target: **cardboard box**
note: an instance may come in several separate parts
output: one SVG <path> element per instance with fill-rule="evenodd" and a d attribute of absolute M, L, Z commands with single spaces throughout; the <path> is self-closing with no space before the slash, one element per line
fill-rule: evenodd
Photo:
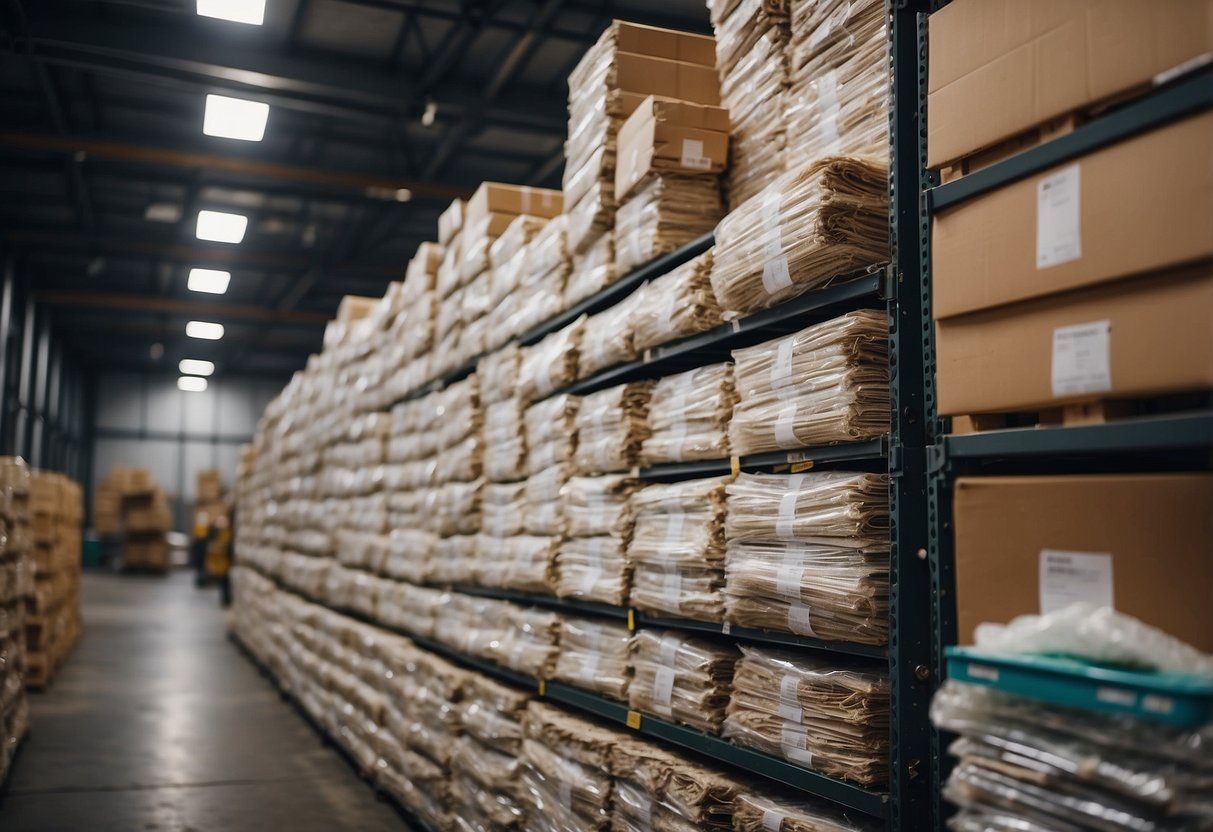
<path fill-rule="evenodd" d="M 715 38 L 708 36 L 616 20 L 613 24 L 615 31 L 615 47 L 618 52 L 637 53 L 715 68 Z"/>
<path fill-rule="evenodd" d="M 494 214 L 509 216 L 506 225 L 515 215 L 524 214 L 551 219 L 563 211 L 563 201 L 561 192 L 557 190 L 490 182 L 483 182 L 468 202 L 464 224 L 469 230 L 480 227 L 485 217 Z"/>
<path fill-rule="evenodd" d="M 1031 410 L 1099 399 L 1143 397 L 1213 388 L 1213 263 L 1163 274 L 1149 275 L 1092 289 L 936 321 L 937 401 L 941 416 Z"/>
<path fill-rule="evenodd" d="M 617 140 L 617 158 L 615 182 L 615 199 L 620 202 L 652 169 L 694 173 L 719 173 L 728 165 L 729 115 L 724 108 L 648 96 L 634 111 L 620 129 Z"/>
<path fill-rule="evenodd" d="M 1213 51 L 1213 0 L 1168 0 L 1159 3 L 1136 0 L 957 0 L 929 16 L 930 54 L 928 88 L 928 167 L 938 167 L 1010 138 L 1064 114 L 1150 84 L 1156 76 Z"/>
<path fill-rule="evenodd" d="M 464 211 L 466 203 L 461 199 L 456 199 L 439 215 L 438 227 L 439 243 L 446 247 L 463 226 Z"/>
<path fill-rule="evenodd" d="M 720 106 L 719 78 L 714 67 L 636 54 L 621 53 L 616 55 L 615 68 L 616 87 L 642 97 L 651 95 L 714 106 Z M 636 99 L 637 107 L 644 98 Z"/>
<path fill-rule="evenodd" d="M 1162 629 L 1205 652 L 1213 650 L 1213 474 L 1167 474 L 997 477 L 969 477 L 956 480 L 954 502 L 957 620 L 960 643 L 972 643 L 976 625 L 983 622 L 1004 623 L 1021 614 L 1033 614 L 1080 599 L 1102 604 L 1110 595 L 1114 608 Z"/>
<path fill-rule="evenodd" d="M 1209 162 L 1213 141 L 1213 113 L 1206 113 L 1115 145 L 939 213 L 932 228 L 933 310 L 937 319 L 1086 286 L 1213 256 L 1213 166 Z"/>
<path fill-rule="evenodd" d="M 132 467 L 125 469 L 125 487 L 123 494 L 139 494 L 148 493 L 154 490 L 155 486 L 150 470 L 145 467 Z"/>

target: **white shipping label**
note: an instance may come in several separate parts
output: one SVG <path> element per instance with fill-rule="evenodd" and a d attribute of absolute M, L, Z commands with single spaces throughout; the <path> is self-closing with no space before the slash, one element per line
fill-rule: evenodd
<path fill-rule="evenodd" d="M 764 263 L 762 281 L 764 287 L 769 294 L 774 294 L 792 285 L 787 257 L 781 254 Z"/>
<path fill-rule="evenodd" d="M 767 808 L 763 810 L 762 825 L 764 832 L 781 832 L 784 815 L 779 810 Z"/>
<path fill-rule="evenodd" d="M 801 601 L 801 592 L 806 570 L 802 564 L 788 564 L 780 567 L 776 573 L 776 590 L 779 596 L 785 600 L 797 602 Z"/>
<path fill-rule="evenodd" d="M 770 383 L 771 388 L 781 388 L 791 383 L 792 377 L 792 361 L 795 336 L 786 338 L 779 342 L 776 352 L 775 360 L 771 368 Z"/>
<path fill-rule="evenodd" d="M 1111 554 L 1043 549 L 1039 556 L 1039 589 L 1040 613 L 1045 614 L 1064 609 L 1074 603 L 1083 602 L 1110 607 L 1114 606 L 1113 566 Z"/>
<path fill-rule="evenodd" d="M 656 670 L 654 682 L 653 697 L 654 709 L 661 715 L 670 716 L 672 710 L 671 706 L 673 689 L 675 680 L 675 672 L 673 668 L 661 667 Z"/>
<path fill-rule="evenodd" d="M 704 156 L 703 141 L 684 138 L 682 142 L 681 167 L 697 170 L 709 170 L 712 164 L 710 159 Z"/>
<path fill-rule="evenodd" d="M 787 760 L 812 768 L 812 753 L 807 750 L 807 729 L 802 725 L 785 722 L 782 727 L 781 736 L 781 751 Z"/>
<path fill-rule="evenodd" d="M 779 706 L 779 716 L 789 722 L 798 723 L 802 721 L 803 713 L 800 701 L 799 688 L 799 677 L 792 675 L 787 675 L 781 680 Z"/>
<path fill-rule="evenodd" d="M 686 515 L 680 512 L 667 515 L 667 521 L 665 535 L 665 541 L 671 543 L 678 543 L 682 541 L 685 524 Z"/>
<path fill-rule="evenodd" d="M 1038 269 L 1050 268 L 1082 257 L 1081 234 L 1080 181 L 1080 166 L 1075 164 L 1037 182 L 1037 241 L 1036 264 Z"/>
<path fill-rule="evenodd" d="M 1112 389 L 1110 369 L 1110 321 L 1105 320 L 1075 325 L 1055 328 L 1053 334 L 1051 373 L 1051 387 L 1054 398 L 1090 393 L 1106 392 Z"/>
<path fill-rule="evenodd" d="M 811 610 L 810 606 L 798 602 L 790 603 L 788 614 L 788 621 L 789 629 L 795 634 L 803 636 L 817 637 L 811 625 Z"/>
<path fill-rule="evenodd" d="M 781 449 L 789 449 L 796 448 L 801 444 L 794 431 L 795 422 L 798 411 L 798 407 L 796 401 L 789 401 L 781 405 L 778 415 L 774 424 L 774 438 Z"/>

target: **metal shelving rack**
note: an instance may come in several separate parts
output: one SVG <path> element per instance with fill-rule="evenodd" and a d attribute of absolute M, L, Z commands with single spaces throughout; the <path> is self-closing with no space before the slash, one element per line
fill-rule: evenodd
<path fill-rule="evenodd" d="M 941 680 L 946 646 L 957 643 L 954 539 L 952 534 L 954 483 L 958 477 L 978 475 L 1213 471 L 1213 399 L 1200 410 L 1123 419 L 1095 425 L 1013 428 L 950 436 L 945 420 L 934 418 L 929 422 L 933 435 L 927 449 L 929 542 L 925 555 L 930 564 L 933 634 L 931 676 Z M 1166 82 L 1139 98 L 1107 112 L 1069 133 L 943 185 L 923 171 L 921 209 L 922 285 L 931 286 L 930 231 L 933 214 L 1075 158 L 1193 114 L 1213 109 L 1213 68 L 1205 66 Z M 932 813 L 938 829 L 949 814 L 939 791 L 951 768 L 946 753 L 948 736 L 931 731 L 931 779 L 935 783 Z M 924 352 L 929 367 L 933 349 L 929 291 L 924 294 Z M 927 57 L 924 41 L 919 71 L 926 75 Z M 935 0 L 933 8 L 946 4 Z"/>

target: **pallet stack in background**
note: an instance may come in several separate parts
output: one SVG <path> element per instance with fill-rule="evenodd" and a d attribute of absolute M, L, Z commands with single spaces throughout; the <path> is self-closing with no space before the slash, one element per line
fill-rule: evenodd
<path fill-rule="evenodd" d="M 99 514 L 98 502 L 94 502 L 94 524 L 101 534 L 100 523 L 104 520 L 106 529 L 114 529 L 109 504 L 113 495 L 117 495 L 118 513 L 117 532 L 121 562 L 124 568 L 141 571 L 166 572 L 170 566 L 170 550 L 167 534 L 173 527 L 172 513 L 166 494 L 154 481 L 149 469 L 142 467 L 114 466 L 105 480 L 98 484 L 95 494 L 105 493 L 107 502 L 104 514 Z"/>
<path fill-rule="evenodd" d="M 217 518 L 227 516 L 229 509 L 229 502 L 223 491 L 221 475 L 217 469 L 203 469 L 196 474 L 196 482 L 193 527 L 206 526 L 213 524 Z"/>
<path fill-rule="evenodd" d="M 937 354 L 938 413 L 951 423 L 938 448 L 939 492 L 950 522 L 939 524 L 944 564 L 954 563 L 954 596 L 946 580 L 940 594 L 956 600 L 950 640 L 973 646 L 982 624 L 1006 624 L 1020 616 L 1059 615 L 1074 602 L 1112 608 L 1160 630 L 1143 650 L 1142 634 L 1108 620 L 1090 629 L 1118 635 L 1120 650 L 1109 653 L 1097 633 L 1083 646 L 1080 618 L 1037 624 L 1060 652 L 1086 647 L 1100 666 L 1124 660 L 1155 669 L 1172 653 L 1164 637 L 1213 653 L 1213 483 L 1207 445 L 1190 428 L 1213 399 L 1213 117 L 1210 106 L 1213 3 L 1197 0 L 1160 4 L 992 1 L 951 3 L 930 16 L 928 162 L 942 183 L 930 191 L 932 300 Z M 1006 826 L 1155 828 L 1209 824 L 1209 810 L 1186 797 L 1194 767 L 1208 772 L 1209 756 L 1171 753 L 1193 741 L 1174 690 L 1156 679 L 1108 675 L 1090 701 L 1075 693 L 1087 679 L 1081 667 L 1047 668 L 1048 689 L 1027 661 L 1011 666 L 976 652 L 955 651 L 951 671 L 967 678 L 949 683 L 936 700 L 938 724 L 963 735 L 946 795 L 961 808 L 957 829 L 997 814 Z M 1125 782 L 1149 779 L 1168 801 L 1128 788 L 1094 786 L 1075 772 L 1022 764 L 1062 742 L 1074 756 L 1115 754 Z M 1015 759 L 989 746 L 989 732 L 1017 728 Z M 1022 680 L 1020 692 L 982 690 L 1012 676 Z M 1198 671 L 1202 662 L 1194 655 L 1167 670 Z M 1081 807 L 1063 796 L 1087 788 Z"/>
<path fill-rule="evenodd" d="M 26 683 L 29 687 L 46 688 L 81 635 L 81 560 L 83 536 L 83 500 L 80 486 L 62 474 L 35 470 L 30 477 L 30 512 L 36 585 L 26 621 Z"/>
<path fill-rule="evenodd" d="M 35 584 L 30 507 L 30 469 L 20 457 L 0 457 L 0 582 L 0 744 L 0 785 L 5 780 L 12 761 L 29 728 L 29 709 L 25 686 L 26 658 L 26 627 L 28 608 L 33 601 Z"/>

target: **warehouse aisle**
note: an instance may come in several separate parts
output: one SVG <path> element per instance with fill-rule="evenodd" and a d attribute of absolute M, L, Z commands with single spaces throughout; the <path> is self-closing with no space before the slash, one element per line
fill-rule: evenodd
<path fill-rule="evenodd" d="M 399 830 L 408 828 L 391 806 L 378 802 L 335 750 L 327 747 L 227 639 L 214 592 L 197 592 L 187 574 L 167 578 L 85 575 L 84 588 L 85 637 L 49 693 L 32 697 L 34 727 L 0 802 L 0 827 L 7 832 L 86 830 L 93 832 L 227 832 L 231 830 Z"/>

